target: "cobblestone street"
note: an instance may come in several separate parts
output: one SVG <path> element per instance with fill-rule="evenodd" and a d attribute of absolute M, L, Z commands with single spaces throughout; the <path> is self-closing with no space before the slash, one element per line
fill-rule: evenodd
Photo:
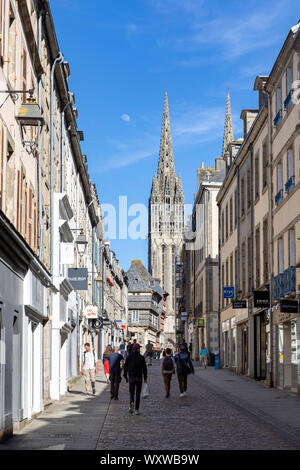
<path fill-rule="evenodd" d="M 122 378 L 119 400 L 110 402 L 110 394 L 101 371 L 97 379 L 97 397 L 85 397 L 83 380 L 79 380 L 66 396 L 59 402 L 52 404 L 46 411 L 20 431 L 11 439 L 0 446 L 1 450 L 46 449 L 65 449 L 130 450 L 135 449 L 150 450 L 255 449 L 300 449 L 300 397 L 275 390 L 271 390 L 252 380 L 227 371 L 216 371 L 212 368 L 202 369 L 197 365 L 195 376 L 189 376 L 187 397 L 179 398 L 177 376 L 172 377 L 171 397 L 166 400 L 158 362 L 154 361 L 153 367 L 148 367 L 149 377 L 150 398 L 141 400 L 140 416 L 130 415 L 128 411 L 129 403 L 128 385 Z"/>

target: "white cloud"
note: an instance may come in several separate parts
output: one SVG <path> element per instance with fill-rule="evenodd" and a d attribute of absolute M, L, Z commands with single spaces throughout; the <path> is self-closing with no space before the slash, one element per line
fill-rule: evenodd
<path fill-rule="evenodd" d="M 130 116 L 127 114 L 123 114 L 121 117 L 122 120 L 126 122 L 130 122 Z"/>

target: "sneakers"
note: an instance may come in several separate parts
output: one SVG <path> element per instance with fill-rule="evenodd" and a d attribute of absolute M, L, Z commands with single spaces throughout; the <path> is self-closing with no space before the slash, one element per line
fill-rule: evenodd
<path fill-rule="evenodd" d="M 182 393 L 181 392 L 180 397 L 184 397 L 184 393 Z"/>
<path fill-rule="evenodd" d="M 135 410 L 135 415 L 140 415 L 140 414 L 139 410 Z"/>
<path fill-rule="evenodd" d="M 129 409 L 129 413 L 132 414 L 133 414 L 134 408 L 134 403 L 131 403 Z"/>
<path fill-rule="evenodd" d="M 186 396 L 187 394 L 186 390 L 185 392 L 184 390 L 183 395 Z"/>
<path fill-rule="evenodd" d="M 170 394 L 168 393 L 167 392 L 165 397 L 168 398 L 169 398 Z"/>
<path fill-rule="evenodd" d="M 96 393 L 96 389 L 94 387 L 93 391 L 93 395 L 97 394 Z"/>

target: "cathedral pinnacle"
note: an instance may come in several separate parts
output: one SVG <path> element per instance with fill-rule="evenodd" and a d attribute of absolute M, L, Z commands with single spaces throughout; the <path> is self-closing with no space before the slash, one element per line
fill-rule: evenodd
<path fill-rule="evenodd" d="M 234 140 L 232 122 L 230 99 L 229 91 L 228 93 L 227 91 L 227 97 L 226 114 L 225 118 L 224 137 L 223 142 L 222 157 L 224 158 L 229 142 L 230 143 Z"/>

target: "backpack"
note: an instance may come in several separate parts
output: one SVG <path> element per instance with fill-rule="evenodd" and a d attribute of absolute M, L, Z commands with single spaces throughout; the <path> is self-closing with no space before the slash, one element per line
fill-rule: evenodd
<path fill-rule="evenodd" d="M 163 370 L 168 371 L 173 371 L 174 365 L 173 366 L 173 361 L 171 357 L 172 356 L 166 356 L 163 361 L 162 367 L 163 365 Z"/>

